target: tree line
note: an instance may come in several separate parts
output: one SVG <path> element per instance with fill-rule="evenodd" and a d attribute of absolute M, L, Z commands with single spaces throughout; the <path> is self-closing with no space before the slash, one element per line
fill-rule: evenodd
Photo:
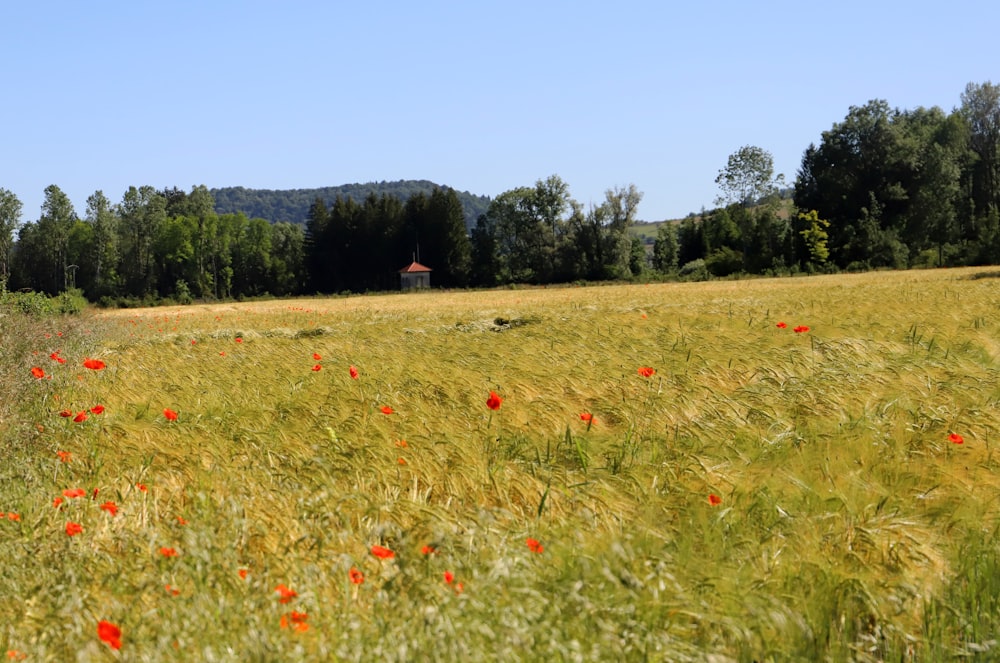
<path fill-rule="evenodd" d="M 10 290 L 25 288 L 53 294 L 75 287 L 93 301 L 213 298 L 371 291 L 398 288 L 398 270 L 416 259 L 432 268 L 434 285 L 455 287 L 657 277 L 697 279 L 741 273 L 763 274 L 999 263 L 1000 252 L 1000 87 L 989 83 L 967 85 L 958 107 L 947 113 L 939 108 L 893 109 L 882 99 L 853 108 L 804 152 L 788 204 L 783 176 L 774 174 L 772 154 L 757 146 L 746 146 L 733 153 L 716 179 L 721 193 L 715 209 L 661 224 L 650 252 L 631 232 L 643 194 L 633 185 L 608 189 L 602 202 L 585 208 L 570 196 L 568 184 L 556 175 L 501 193 L 490 201 L 470 232 L 460 198 L 454 190 L 440 186 L 405 197 L 370 192 L 362 199 L 338 195 L 331 201 L 317 197 L 309 209 L 305 226 L 248 217 L 241 212 L 217 213 L 212 193 L 202 185 L 189 191 L 131 186 L 117 204 L 98 191 L 88 198 L 85 216 L 78 218 L 67 196 L 55 185 L 47 187 L 39 220 L 21 225 L 21 204 L 13 193 L 0 188 L 0 279 Z"/>

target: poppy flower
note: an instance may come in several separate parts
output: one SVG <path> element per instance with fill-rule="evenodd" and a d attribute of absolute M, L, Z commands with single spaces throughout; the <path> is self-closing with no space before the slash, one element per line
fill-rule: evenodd
<path fill-rule="evenodd" d="M 73 418 L 73 422 L 80 423 L 84 421 L 88 418 L 85 411 L 81 411 Z"/>
<path fill-rule="evenodd" d="M 403 439 L 396 441 L 395 446 L 401 448 L 406 448 L 408 447 L 408 443 Z"/>
<path fill-rule="evenodd" d="M 176 557 L 178 554 L 176 550 L 171 547 L 162 547 L 158 550 L 160 554 L 165 557 Z"/>
<path fill-rule="evenodd" d="M 220 351 L 219 355 L 223 357 L 227 356 L 226 355 L 225 351 Z"/>
<path fill-rule="evenodd" d="M 109 513 L 113 517 L 117 515 L 118 509 L 117 505 L 112 501 L 108 501 L 100 505 L 100 509 L 105 511 Z"/>
<path fill-rule="evenodd" d="M 358 379 L 359 373 L 355 366 L 353 366 L 353 365 L 349 367 L 349 373 L 351 378 L 354 379 Z"/>
<path fill-rule="evenodd" d="M 21 520 L 21 516 L 17 513 L 13 512 L 8 512 L 6 516 L 8 520 L 13 521 L 19 521 Z"/>
<path fill-rule="evenodd" d="M 799 325 L 801 326 L 796 326 L 793 330 L 793 332 L 798 333 L 805 333 L 810 331 L 810 327 L 803 325 Z"/>
<path fill-rule="evenodd" d="M 41 379 L 45 377 L 45 373 L 44 370 L 36 366 L 31 369 L 31 372 L 34 377 L 38 379 Z"/>
<path fill-rule="evenodd" d="M 429 544 L 422 546 L 421 553 L 426 556 L 427 555 L 433 554 L 437 552 L 435 546 Z"/>
<path fill-rule="evenodd" d="M 71 537 L 82 533 L 83 529 L 81 525 L 77 523 L 73 522 L 67 522 L 65 529 L 67 535 Z"/>
<path fill-rule="evenodd" d="M 102 414 L 105 410 L 104 406 L 100 404 L 90 407 L 90 412 L 93 414 L 98 415 Z"/>
<path fill-rule="evenodd" d="M 53 501 L 53 508 L 58 508 L 62 505 L 64 500 L 60 497 L 56 497 Z"/>
<path fill-rule="evenodd" d="M 721 497 L 717 496 L 717 495 L 713 493 L 708 495 L 708 501 L 711 506 L 716 506 L 721 505 L 722 501 Z"/>
<path fill-rule="evenodd" d="M 312 357 L 313 357 L 314 360 L 319 361 L 322 359 L 321 355 L 318 353 L 313 353 Z"/>
<path fill-rule="evenodd" d="M 181 516 L 177 516 L 176 518 L 178 525 L 183 526 L 188 524 L 188 521 Z"/>
<path fill-rule="evenodd" d="M 951 433 L 948 437 L 949 441 L 954 444 L 963 444 L 964 440 L 963 436 L 955 433 Z"/>
<path fill-rule="evenodd" d="M 529 550 L 532 552 L 540 554 L 544 551 L 544 546 L 537 540 L 533 538 L 526 538 L 526 544 Z"/>
<path fill-rule="evenodd" d="M 297 592 L 288 588 L 285 584 L 280 584 L 274 589 L 280 595 L 279 602 L 285 604 L 289 603 L 294 598 L 297 596 Z"/>
<path fill-rule="evenodd" d="M 784 329 L 787 328 L 787 323 L 783 322 L 784 321 L 780 321 L 776 323 L 776 327 L 780 329 Z"/>
<path fill-rule="evenodd" d="M 122 645 L 121 638 L 121 631 L 119 627 L 112 623 L 104 620 L 100 620 L 97 627 L 99 639 L 108 644 L 111 648 L 116 650 L 120 649 Z"/>
<path fill-rule="evenodd" d="M 594 420 L 592 414 L 588 412 L 584 412 L 579 415 L 581 420 L 589 424 L 592 424 Z"/>
<path fill-rule="evenodd" d="M 170 421 L 176 421 L 178 417 L 177 412 L 166 407 L 163 411 L 165 418 Z"/>
<path fill-rule="evenodd" d="M 648 378 L 655 374 L 655 368 L 644 366 L 637 369 L 638 374 L 643 377 Z"/>
<path fill-rule="evenodd" d="M 66 489 L 63 491 L 63 495 L 68 498 L 77 498 L 85 496 L 86 492 L 83 488 L 77 488 L 75 489 Z"/>
<path fill-rule="evenodd" d="M 487 407 L 491 410 L 495 411 L 500 409 L 503 400 L 496 392 L 491 390 L 488 398 L 486 402 Z"/>
<path fill-rule="evenodd" d="M 449 571 L 445 571 L 443 575 L 444 579 L 444 580 L 447 584 L 451 584 L 454 580 L 454 575 L 453 573 Z"/>
<path fill-rule="evenodd" d="M 165 589 L 167 593 L 173 596 L 177 596 L 180 594 L 180 590 L 173 587 L 169 584 L 165 584 Z"/>
<path fill-rule="evenodd" d="M 312 371 L 315 372 L 322 370 L 322 366 L 319 364 L 317 364 L 312 367 Z"/>
<path fill-rule="evenodd" d="M 72 417 L 73 415 L 72 411 L 68 410 L 62 410 L 59 414 L 60 417 L 67 418 Z"/>
<path fill-rule="evenodd" d="M 394 413 L 394 411 L 391 407 L 387 406 L 382 406 L 380 409 L 382 413 L 386 415 L 390 415 Z"/>
<path fill-rule="evenodd" d="M 66 463 L 71 462 L 72 453 L 67 451 L 57 451 L 56 454 L 59 458 L 61 462 Z"/>
<path fill-rule="evenodd" d="M 395 553 L 391 550 L 382 546 L 378 545 L 373 545 L 371 548 L 371 553 L 375 556 L 381 559 L 390 559 L 394 557 Z"/>
<path fill-rule="evenodd" d="M 404 458 L 400 457 L 397 459 L 397 463 L 400 465 L 407 465 L 407 461 Z"/>
<path fill-rule="evenodd" d="M 295 611 L 293 611 L 287 615 L 283 615 L 280 619 L 280 624 L 281 628 L 288 628 L 289 626 L 294 630 L 298 632 L 303 632 L 309 629 L 307 622 L 306 621 L 308 617 L 307 613 L 302 613 Z"/>
<path fill-rule="evenodd" d="M 234 339 L 236 343 L 243 343 L 243 339 L 242 337 L 238 337 Z"/>
<path fill-rule="evenodd" d="M 136 483 L 136 488 L 142 492 L 147 492 L 147 487 L 145 484 L 141 483 Z"/>
<path fill-rule="evenodd" d="M 107 367 L 103 361 L 94 359 L 87 358 L 83 363 L 83 367 L 93 370 L 102 370 Z"/>
<path fill-rule="evenodd" d="M 246 579 L 248 575 L 248 569 L 243 568 L 238 570 L 238 574 L 241 579 Z"/>
<path fill-rule="evenodd" d="M 27 659 L 27 654 L 18 650 L 10 649 L 12 650 L 7 650 L 6 654 L 8 659 L 13 660 L 21 661 Z"/>
<path fill-rule="evenodd" d="M 363 573 L 356 568 L 352 567 L 349 572 L 349 579 L 352 584 L 361 585 L 364 581 L 364 577 Z"/>

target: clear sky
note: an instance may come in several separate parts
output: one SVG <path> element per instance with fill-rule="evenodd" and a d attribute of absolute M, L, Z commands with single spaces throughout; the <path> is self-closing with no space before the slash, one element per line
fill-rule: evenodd
<path fill-rule="evenodd" d="M 1000 82 L 1000 3 L 967 0 L 739 2 L 481 0 L 349 2 L 329 0 L 243 1 L 41 0 L 5 3 L 0 16 L 0 187 L 13 191 L 24 204 L 23 221 L 38 219 L 45 186 L 56 184 L 68 194 L 82 217 L 87 197 L 99 188 L 116 203 L 129 186 L 304 188 L 383 180 L 424 179 L 490 197 L 557 173 L 582 204 L 599 203 L 609 187 L 634 183 L 645 195 L 638 214 L 644 221 L 678 217 L 712 204 L 718 192 L 714 179 L 732 152 L 751 144 L 772 152 L 777 170 L 793 181 L 804 149 L 845 116 L 850 107 L 881 97 L 897 108 L 956 107 L 966 83 Z"/>

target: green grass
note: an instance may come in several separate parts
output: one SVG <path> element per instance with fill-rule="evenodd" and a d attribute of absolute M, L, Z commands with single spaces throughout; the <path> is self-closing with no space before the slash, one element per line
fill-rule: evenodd
<path fill-rule="evenodd" d="M 21 518 L 0 520 L 0 596 L 17 598 L 0 603 L 0 651 L 24 652 L 32 660 L 483 660 L 872 660 L 939 660 L 992 657 L 1000 628 L 996 434 L 1000 396 L 1000 281 L 966 269 L 751 281 L 417 294 L 119 312 L 36 320 L 2 316 L 0 508 Z M 117 653 L 96 637 L 99 619 L 121 626 L 123 646 Z M 78 424 L 58 414 L 99 405 L 107 409 Z M 308 615 L 304 633 L 280 626 L 293 610 Z M 89 493 L 55 508 L 52 501 L 73 487 Z M 491 389 L 505 399 L 497 412 L 485 407 Z M 279 603 L 279 583 L 298 592 L 288 604 Z M 371 555 L 372 544 L 396 551 L 389 561 Z M 82 368 L 85 356 L 105 361 L 102 372 Z M 67 537 L 66 522 L 80 523 L 83 534 Z M 114 518 L 99 506 L 110 499 L 120 508 Z M 363 585 L 349 582 L 352 567 L 365 574 Z M 545 551 L 530 552 L 526 538 L 539 539 Z M 32 378 L 31 367 L 40 366 L 52 379 Z M 66 365 L 48 358 L 58 349 Z"/>

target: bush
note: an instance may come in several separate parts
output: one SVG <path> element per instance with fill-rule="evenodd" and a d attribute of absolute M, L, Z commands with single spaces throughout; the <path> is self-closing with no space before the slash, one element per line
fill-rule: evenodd
<path fill-rule="evenodd" d="M 681 280 L 692 281 L 704 281 L 708 280 L 709 276 L 705 260 L 701 259 L 697 259 L 684 264 L 679 270 L 678 275 Z"/>
<path fill-rule="evenodd" d="M 64 291 L 57 297 L 58 307 L 57 311 L 61 314 L 77 314 L 84 310 L 87 305 L 87 301 L 83 294 L 82 290 L 75 288 Z"/>

